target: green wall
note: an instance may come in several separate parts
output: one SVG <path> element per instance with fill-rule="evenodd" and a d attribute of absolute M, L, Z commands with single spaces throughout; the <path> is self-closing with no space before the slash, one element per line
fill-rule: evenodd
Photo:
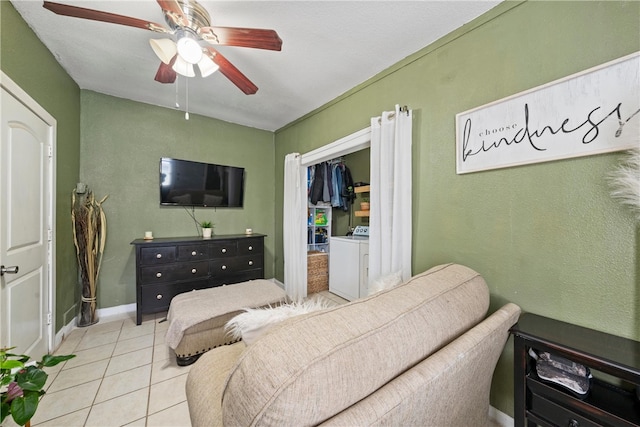
<path fill-rule="evenodd" d="M 480 272 L 489 284 L 493 309 L 509 300 L 529 311 L 637 340 L 640 336 L 639 268 L 637 255 L 639 231 L 631 213 L 609 197 L 605 177 L 621 160 L 621 153 L 607 154 L 462 175 L 455 173 L 455 114 L 627 55 L 640 49 L 640 2 L 506 2 L 313 113 L 276 132 L 276 188 L 283 187 L 283 157 L 290 152 L 304 153 L 368 126 L 370 118 L 401 103 L 413 109 L 413 273 L 417 273 L 439 263 L 454 262 L 464 264 Z M 512 415 L 512 354 L 510 341 L 494 375 L 491 402 L 499 409 Z M 282 195 L 277 191 L 276 212 L 277 234 L 281 237 Z M 276 278 L 283 279 L 282 245 L 277 246 Z"/>
<path fill-rule="evenodd" d="M 75 251 L 72 238 L 70 217 L 71 203 L 69 189 L 75 185 L 79 175 L 80 153 L 80 89 L 26 24 L 8 1 L 0 1 L 0 69 L 24 90 L 57 121 L 56 148 L 57 152 L 56 177 L 57 186 L 56 199 L 56 299 L 56 312 L 55 327 L 56 331 L 72 320 L 76 313 L 67 311 L 73 308 L 78 296 L 76 292 L 77 270 Z"/>
<path fill-rule="evenodd" d="M 244 208 L 211 209 L 199 208 L 195 211 L 196 219 L 213 221 L 215 234 L 239 234 L 251 227 L 256 233 L 268 234 L 265 240 L 265 277 L 273 277 L 274 231 L 273 223 L 274 201 L 274 138 L 273 133 L 191 114 L 189 121 L 185 120 L 184 113 L 171 109 L 152 106 L 83 90 L 81 96 L 81 131 L 82 135 L 80 179 L 92 189 L 97 198 L 109 196 L 103 205 L 108 223 L 107 242 L 98 284 L 98 304 L 100 308 L 117 306 L 135 302 L 135 256 L 130 241 L 143 237 L 145 231 L 152 231 L 155 237 L 197 236 L 195 224 L 184 207 L 159 207 L 159 157 L 169 157 L 244 167 L 246 171 Z"/>

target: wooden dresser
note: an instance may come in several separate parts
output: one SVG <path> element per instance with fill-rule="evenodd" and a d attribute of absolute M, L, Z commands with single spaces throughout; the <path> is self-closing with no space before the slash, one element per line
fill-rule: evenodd
<path fill-rule="evenodd" d="M 172 298 L 179 293 L 257 279 L 264 278 L 264 234 L 216 235 L 209 239 L 198 237 L 137 239 L 130 243 L 135 246 L 136 258 L 136 295 L 137 310 L 136 323 L 140 325 L 143 314 L 167 311 Z"/>
<path fill-rule="evenodd" d="M 640 385 L 640 342 L 528 313 L 522 315 L 511 331 L 514 336 L 514 423 L 516 427 L 531 426 L 567 426 L 571 427 L 616 426 L 625 427 L 640 426 L 640 401 L 633 389 L 633 385 Z M 533 360 L 529 355 L 529 349 L 548 352 L 589 367 L 595 373 L 588 395 L 584 398 L 578 398 L 562 387 L 541 380 L 536 374 Z"/>

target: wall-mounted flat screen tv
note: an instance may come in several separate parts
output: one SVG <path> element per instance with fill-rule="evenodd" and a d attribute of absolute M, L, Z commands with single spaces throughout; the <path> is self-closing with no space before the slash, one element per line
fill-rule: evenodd
<path fill-rule="evenodd" d="M 160 158 L 160 205 L 165 206 L 221 207 L 243 207 L 244 189 L 244 168 L 169 158 Z"/>

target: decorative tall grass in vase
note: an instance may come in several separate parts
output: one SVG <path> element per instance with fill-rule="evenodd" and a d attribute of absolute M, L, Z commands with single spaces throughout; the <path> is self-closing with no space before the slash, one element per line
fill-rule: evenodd
<path fill-rule="evenodd" d="M 81 300 L 79 316 L 77 326 L 82 327 L 89 326 L 98 322 L 96 297 L 98 277 L 105 246 L 107 230 L 106 217 L 102 205 L 109 195 L 103 197 L 100 201 L 96 201 L 92 191 L 88 189 L 84 194 L 76 194 L 75 189 L 72 195 L 72 211 L 73 235 L 79 269 L 81 286 Z"/>

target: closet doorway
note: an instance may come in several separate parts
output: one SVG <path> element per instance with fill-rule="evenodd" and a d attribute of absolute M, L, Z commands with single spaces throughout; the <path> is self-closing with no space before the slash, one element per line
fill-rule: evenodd
<path fill-rule="evenodd" d="M 300 174 L 307 178 L 307 169 L 311 166 L 370 148 L 371 140 L 371 131 L 369 127 L 361 130 L 320 148 L 301 155 Z M 345 212 L 345 215 L 332 217 L 333 222 L 338 221 L 337 228 L 337 234 L 345 235 L 348 230 L 350 222 L 348 218 L 351 212 Z M 302 265 L 300 267 L 303 271 L 303 277 L 305 277 L 301 284 L 305 289 L 299 289 L 299 294 L 307 296 L 307 284 L 309 280 L 308 274 L 308 260 L 305 255 Z M 307 210 L 308 202 L 307 194 L 308 182 L 304 185 L 300 186 L 303 193 L 301 197 L 306 201 L 305 206 Z M 300 248 L 308 248 L 308 234 L 301 237 L 305 240 L 300 242 Z M 306 210 L 302 216 L 307 221 L 309 221 Z M 370 174 L 376 173 L 373 169 Z"/>
<path fill-rule="evenodd" d="M 370 225 L 371 235 L 369 251 L 369 280 L 379 278 L 386 274 L 401 272 L 403 281 L 411 277 L 412 249 L 412 110 L 396 105 L 395 111 L 384 111 L 380 117 L 371 119 L 371 127 L 367 128 L 306 154 L 290 153 L 285 156 L 284 212 L 283 218 L 284 268 L 285 290 L 291 298 L 298 300 L 307 296 L 307 260 L 305 247 L 307 240 L 307 167 L 328 160 L 366 148 L 371 148 L 370 175 L 371 218 Z"/>

